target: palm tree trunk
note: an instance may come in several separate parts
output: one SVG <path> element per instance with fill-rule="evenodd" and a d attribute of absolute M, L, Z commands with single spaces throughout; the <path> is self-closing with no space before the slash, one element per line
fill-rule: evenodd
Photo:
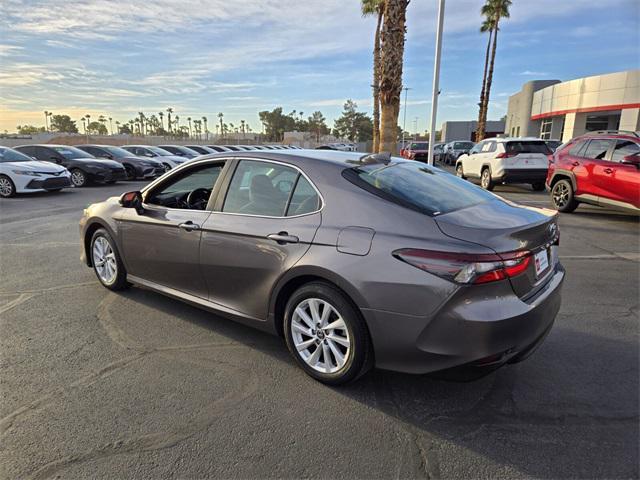
<path fill-rule="evenodd" d="M 380 79 L 380 50 L 381 46 L 380 41 L 380 33 L 383 15 L 383 11 L 382 7 L 379 7 L 374 41 L 373 62 L 373 130 L 372 148 L 373 152 L 378 152 L 380 144 L 380 95 L 379 91 Z"/>
<path fill-rule="evenodd" d="M 489 38 L 487 43 L 483 75 L 482 87 L 480 96 L 479 109 L 479 113 L 477 125 L 476 130 L 476 136 L 475 140 L 476 142 L 481 140 L 478 134 L 484 117 L 483 107 L 484 109 L 484 100 L 486 92 L 487 72 L 489 60 L 490 49 L 492 41 L 493 33 L 492 28 L 489 32 Z M 483 130 L 484 132 L 484 126 L 482 126 Z"/>
<path fill-rule="evenodd" d="M 479 126 L 478 131 L 481 140 L 484 139 L 485 133 L 491 87 L 497 46 L 499 16 L 496 19 L 491 56 L 487 78 L 484 100 L 484 104 L 482 110 L 483 115 L 482 122 L 482 127 Z"/>
<path fill-rule="evenodd" d="M 400 98 L 402 87 L 402 75 L 405 32 L 406 9 L 408 4 L 408 0 L 386 0 L 384 10 L 384 24 L 382 32 L 380 89 L 381 124 L 380 133 L 380 151 L 388 151 L 395 155 L 397 148 L 397 129 L 400 104 Z"/>

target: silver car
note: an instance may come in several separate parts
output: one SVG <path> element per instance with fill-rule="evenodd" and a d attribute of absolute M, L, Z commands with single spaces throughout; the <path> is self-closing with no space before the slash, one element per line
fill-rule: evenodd
<path fill-rule="evenodd" d="M 101 284 L 113 290 L 140 285 L 283 337 L 293 357 L 310 376 L 328 384 L 340 384 L 356 379 L 374 366 L 404 372 L 425 373 L 464 365 L 488 369 L 523 360 L 540 344 L 551 328 L 560 306 L 560 290 L 565 275 L 557 255 L 557 212 L 515 205 L 437 168 L 418 162 L 387 156 L 320 150 L 228 152 L 208 155 L 176 168 L 142 189 L 87 207 L 80 223 L 83 261 L 94 269 Z"/>

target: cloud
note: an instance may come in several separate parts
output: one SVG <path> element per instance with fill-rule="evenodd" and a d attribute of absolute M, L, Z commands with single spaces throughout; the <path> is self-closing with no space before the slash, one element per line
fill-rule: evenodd
<path fill-rule="evenodd" d="M 533 76 L 544 77 L 548 77 L 550 74 L 546 72 L 536 71 L 527 70 L 520 72 L 519 75 L 524 76 Z"/>

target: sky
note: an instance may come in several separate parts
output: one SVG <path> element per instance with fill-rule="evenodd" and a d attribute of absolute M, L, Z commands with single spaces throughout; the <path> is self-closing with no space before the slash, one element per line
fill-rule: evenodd
<path fill-rule="evenodd" d="M 282 106 L 285 112 L 302 111 L 306 116 L 319 109 L 332 125 L 347 98 L 355 100 L 362 111 L 371 112 L 372 45 L 376 19 L 362 17 L 358 0 L 155 0 L 149 3 L 130 0 L 1 0 L 0 5 L 0 131 L 14 132 L 18 124 L 44 125 L 43 111 L 68 114 L 75 120 L 88 113 L 94 118 L 101 115 L 125 122 L 142 110 L 148 115 L 172 107 L 181 118 L 207 116 L 211 130 L 219 112 L 223 112 L 225 122 L 247 121 L 255 131 L 260 129 L 257 112 Z M 536 79 L 564 80 L 637 68 L 640 62 L 640 0 L 512 0 L 511 17 L 501 25 L 489 114 L 489 119 L 498 119 L 506 113 L 508 97 L 528 81 Z M 447 0 L 446 4 L 437 126 L 447 120 L 471 120 L 476 118 L 487 36 L 479 33 L 481 0 Z M 428 127 L 433 69 L 437 0 L 412 0 L 408 8 L 403 83 L 409 87 L 405 129 L 423 131 Z M 403 124 L 403 110 L 398 123 Z"/>

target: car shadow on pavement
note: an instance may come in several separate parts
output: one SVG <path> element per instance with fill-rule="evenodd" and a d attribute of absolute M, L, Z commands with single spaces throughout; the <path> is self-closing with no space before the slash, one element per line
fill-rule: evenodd
<path fill-rule="evenodd" d="M 498 470 L 505 465 L 511 466 L 507 477 L 516 472 L 529 476 L 550 478 L 587 477 L 638 477 L 638 407 L 639 403 L 638 344 L 634 339 L 624 340 L 580 332 L 556 325 L 543 345 L 524 363 L 506 366 L 476 381 L 463 383 L 444 380 L 434 375 L 410 375 L 374 369 L 354 384 L 336 388 L 324 387 L 330 392 L 344 396 L 347 400 L 374 409 L 395 420 L 392 425 L 411 438 L 421 456 L 425 475 L 429 477 L 443 476 L 484 477 L 483 470 L 462 472 L 456 469 L 456 458 L 464 460 L 465 465 L 494 464 Z M 155 293 L 135 288 L 120 294 L 130 301 L 137 302 L 247 346 L 291 366 L 293 362 L 282 339 Z M 298 369 L 298 378 L 291 377 L 300 389 L 317 390 L 315 382 Z M 315 399 L 313 408 L 322 410 L 322 399 Z M 631 310 L 628 315 L 638 315 Z"/>

